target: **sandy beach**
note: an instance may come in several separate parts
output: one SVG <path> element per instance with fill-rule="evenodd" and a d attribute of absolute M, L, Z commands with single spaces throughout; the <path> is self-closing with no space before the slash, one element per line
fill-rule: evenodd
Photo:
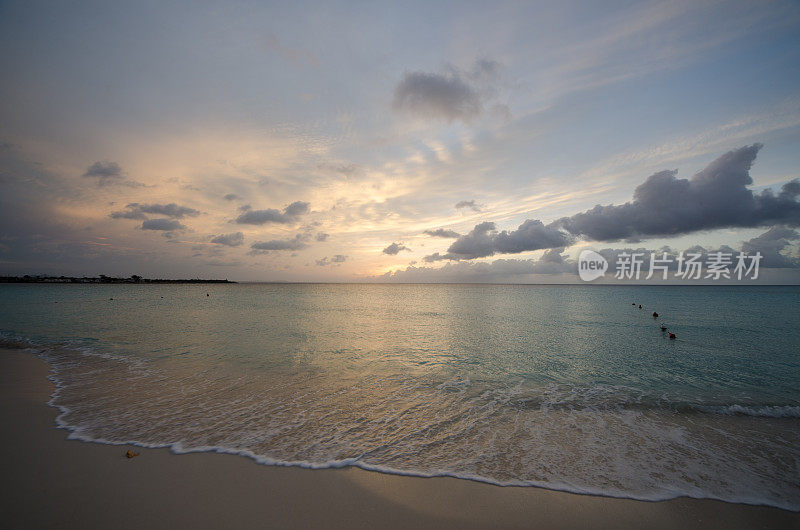
<path fill-rule="evenodd" d="M 420 478 L 390 475 L 354 469 L 311 470 L 258 465 L 244 457 L 218 454 L 175 455 L 166 450 L 135 449 L 141 455 L 130 460 L 123 455 L 130 447 L 105 445 L 68 440 L 66 431 L 55 428 L 56 409 L 45 405 L 54 387 L 46 378 L 50 369 L 45 362 L 28 353 L 0 350 L 0 374 L 5 432 L 2 439 L 3 487 L 0 503 L 5 524 L 15 528 L 139 528 L 193 528 L 313 527 L 317 528 L 500 527 L 606 528 L 619 527 L 677 528 L 695 527 L 732 528 L 800 528 L 800 514 L 772 508 L 684 498 L 660 502 L 647 502 L 572 494 L 535 488 L 500 487 L 452 478 Z"/>

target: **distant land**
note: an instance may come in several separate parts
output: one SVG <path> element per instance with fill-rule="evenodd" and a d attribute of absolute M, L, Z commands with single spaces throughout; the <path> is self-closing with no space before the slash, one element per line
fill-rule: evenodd
<path fill-rule="evenodd" d="M 103 284 L 143 284 L 198 283 L 202 284 L 211 283 L 238 283 L 234 281 L 214 279 L 154 279 L 146 278 L 136 275 L 124 278 L 106 276 L 101 274 L 99 277 L 79 277 L 57 276 L 32 275 L 16 276 L 0 276 L 0 283 L 90 283 L 94 284 L 98 283 Z"/>

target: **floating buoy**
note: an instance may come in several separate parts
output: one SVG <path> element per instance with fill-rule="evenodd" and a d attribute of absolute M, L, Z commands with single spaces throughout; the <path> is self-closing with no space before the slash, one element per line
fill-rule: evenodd
<path fill-rule="evenodd" d="M 659 316 L 657 312 L 653 312 L 652 316 L 655 318 L 657 318 Z"/>
<path fill-rule="evenodd" d="M 133 452 L 129 450 L 127 450 L 125 456 L 130 459 L 135 457 L 140 455 L 139 454 L 138 452 Z"/>
<path fill-rule="evenodd" d="M 209 297 L 210 296 L 208 292 L 206 296 Z"/>
<path fill-rule="evenodd" d="M 667 329 L 667 327 L 666 326 L 662 324 L 660 328 L 662 332 L 666 331 Z"/>
<path fill-rule="evenodd" d="M 674 333 L 670 332 L 669 334 L 669 338 L 672 339 L 676 339 L 676 335 Z"/>
<path fill-rule="evenodd" d="M 641 304 L 637 307 L 640 309 L 642 309 L 642 305 Z"/>
<path fill-rule="evenodd" d="M 108 299 L 110 300 L 114 300 L 112 296 L 111 298 Z"/>
<path fill-rule="evenodd" d="M 631 304 L 634 306 L 637 304 L 635 302 Z"/>

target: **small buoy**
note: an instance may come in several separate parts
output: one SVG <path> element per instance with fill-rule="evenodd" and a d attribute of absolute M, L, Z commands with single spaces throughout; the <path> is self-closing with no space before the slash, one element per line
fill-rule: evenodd
<path fill-rule="evenodd" d="M 641 304 L 637 307 L 640 309 L 642 309 L 642 305 Z"/>
<path fill-rule="evenodd" d="M 114 300 L 112 296 L 111 298 L 108 299 L 110 300 Z"/>
<path fill-rule="evenodd" d="M 667 329 L 667 327 L 666 326 L 662 324 L 660 328 L 662 332 L 666 331 Z"/>
<path fill-rule="evenodd" d="M 637 304 L 635 302 L 631 304 L 634 306 Z"/>
<path fill-rule="evenodd" d="M 659 316 L 657 312 L 653 312 L 652 316 L 655 318 L 657 318 Z"/>
<path fill-rule="evenodd" d="M 139 454 L 138 452 L 133 452 L 129 450 L 127 450 L 125 456 L 130 459 L 135 457 L 140 455 Z"/>
<path fill-rule="evenodd" d="M 208 292 L 206 296 L 209 297 L 210 296 Z"/>
<path fill-rule="evenodd" d="M 670 332 L 669 334 L 669 338 L 672 339 L 676 339 L 676 335 L 674 333 Z"/>

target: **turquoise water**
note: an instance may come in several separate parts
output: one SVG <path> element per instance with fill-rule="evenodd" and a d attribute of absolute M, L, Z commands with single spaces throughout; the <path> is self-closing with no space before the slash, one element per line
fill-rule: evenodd
<path fill-rule="evenodd" d="M 51 363 L 59 388 L 51 403 L 63 410 L 58 422 L 78 439 L 170 447 L 176 452 L 213 451 L 241 453 L 267 464 L 333 467 L 351 465 L 393 473 L 455 476 L 505 485 L 533 486 L 652 500 L 685 495 L 800 509 L 800 287 L 668 286 L 345 285 L 32 285 L 0 285 L 0 329 L 5 345 L 30 347 Z M 658 327 L 663 321 L 678 337 L 671 341 Z"/>

